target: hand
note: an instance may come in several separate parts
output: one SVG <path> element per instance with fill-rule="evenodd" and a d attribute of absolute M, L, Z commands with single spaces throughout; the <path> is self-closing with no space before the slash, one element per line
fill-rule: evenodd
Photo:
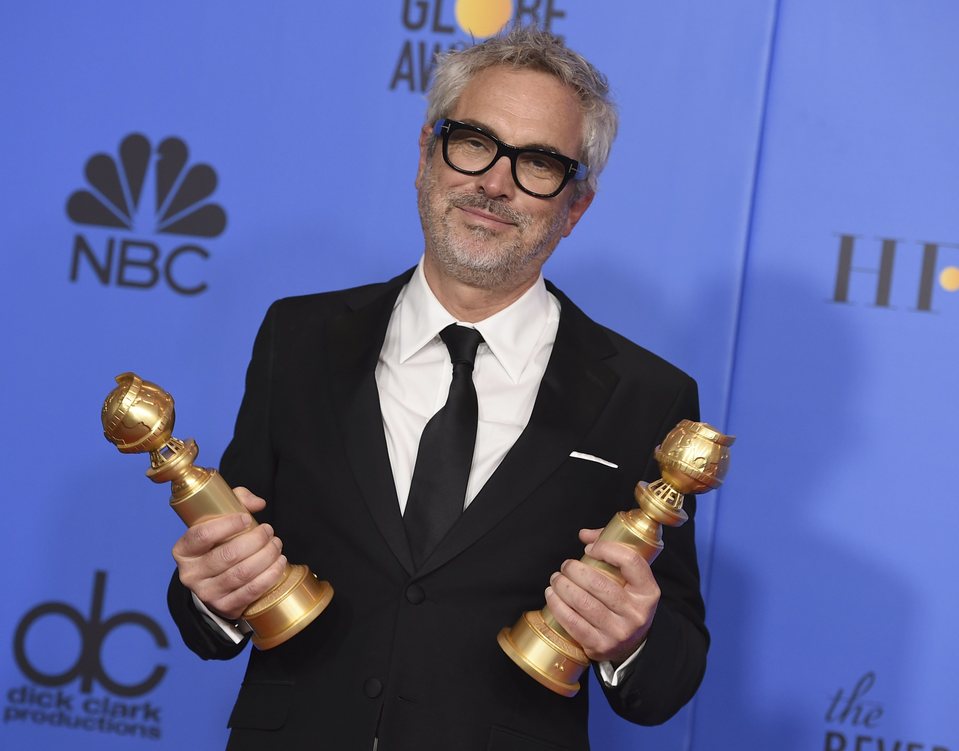
<path fill-rule="evenodd" d="M 583 530 L 579 534 L 580 540 L 587 544 L 585 551 L 589 556 L 617 567 L 626 581 L 622 585 L 580 561 L 567 560 L 551 578 L 546 593 L 546 603 L 557 621 L 582 646 L 589 659 L 598 662 L 609 661 L 616 667 L 633 654 L 646 638 L 660 598 L 660 590 L 647 563 L 639 553 L 625 545 L 607 541 L 597 543 L 601 530 Z"/>
<path fill-rule="evenodd" d="M 211 610 L 229 619 L 237 619 L 247 607 L 279 582 L 282 578 L 287 560 L 282 554 L 282 543 L 269 524 L 256 525 L 249 513 L 234 513 L 211 519 L 189 528 L 175 544 L 172 551 L 178 567 L 180 582 L 189 589 Z M 263 509 L 267 503 L 244 487 L 234 488 L 234 493 L 248 511 L 253 512 Z"/>

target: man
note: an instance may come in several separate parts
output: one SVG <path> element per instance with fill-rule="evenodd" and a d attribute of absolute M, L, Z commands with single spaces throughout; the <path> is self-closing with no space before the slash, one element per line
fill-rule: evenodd
<path fill-rule="evenodd" d="M 337 591 L 329 608 L 303 632 L 271 651 L 254 651 L 231 719 L 230 749 L 587 749 L 587 687 L 571 700 L 553 693 L 529 678 L 498 649 L 497 632 L 544 602 L 597 666 L 605 694 L 615 711 L 636 723 L 662 723 L 690 699 L 702 678 L 707 642 L 691 523 L 664 534 L 665 551 L 651 568 L 625 545 L 593 542 L 614 512 L 631 506 L 635 481 L 658 477 L 652 449 L 681 418 L 697 418 L 696 384 L 675 368 L 590 320 L 541 276 L 542 264 L 588 209 L 616 129 L 616 117 L 603 76 L 553 36 L 532 28 L 515 28 L 507 34 L 439 60 L 422 131 L 416 185 L 426 248 L 417 268 L 383 284 L 277 302 L 272 306 L 257 337 L 235 435 L 220 468 L 245 505 L 266 523 L 249 530 L 249 517 L 227 516 L 190 529 L 173 547 L 179 570 L 170 588 L 170 606 L 187 644 L 204 658 L 232 658 L 245 643 L 230 632 L 245 607 L 276 583 L 286 559 L 307 564 Z M 450 323 L 474 328 L 473 405 L 479 416 L 471 462 L 454 513 L 424 544 L 421 523 L 432 525 L 433 501 L 421 492 L 431 417 L 453 398 L 456 365 L 464 360 L 446 340 Z M 590 556 L 620 567 L 627 582 L 621 586 L 579 562 L 585 542 Z"/>

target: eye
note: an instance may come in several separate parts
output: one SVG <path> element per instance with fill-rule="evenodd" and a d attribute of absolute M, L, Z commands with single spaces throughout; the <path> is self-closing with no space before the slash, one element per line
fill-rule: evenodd
<path fill-rule="evenodd" d="M 553 179 L 558 175 L 562 176 L 564 172 L 564 167 L 560 162 L 549 155 L 537 152 L 525 152 L 520 156 L 519 165 L 523 172 L 532 178 Z"/>
<path fill-rule="evenodd" d="M 547 172 L 555 168 L 555 162 L 539 157 L 533 157 L 528 160 L 528 165 L 530 169 L 539 172 Z"/>
<path fill-rule="evenodd" d="M 478 136 L 470 136 L 463 139 L 461 143 L 462 147 L 468 150 L 477 151 L 483 151 L 489 149 L 490 145 L 490 142 Z"/>

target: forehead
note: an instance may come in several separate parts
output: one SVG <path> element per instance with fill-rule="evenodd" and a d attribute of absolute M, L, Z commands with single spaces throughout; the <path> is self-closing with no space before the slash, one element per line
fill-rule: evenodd
<path fill-rule="evenodd" d="M 503 66 L 496 66 L 477 73 L 466 86 L 449 116 L 454 119 L 482 126 L 504 141 L 516 146 L 544 146 L 574 157 L 580 154 L 583 134 L 583 115 L 574 91 L 552 75 L 541 71 L 517 70 Z"/>

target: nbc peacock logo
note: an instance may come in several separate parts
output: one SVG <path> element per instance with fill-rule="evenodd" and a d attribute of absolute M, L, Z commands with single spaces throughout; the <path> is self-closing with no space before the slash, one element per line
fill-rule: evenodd
<path fill-rule="evenodd" d="M 435 57 L 446 50 L 462 49 L 479 40 L 495 35 L 512 20 L 521 24 L 534 24 L 554 33 L 559 33 L 554 27 L 555 21 L 566 18 L 566 11 L 560 7 L 564 0 L 451 0 L 402 0 L 401 19 L 405 36 L 393 69 L 389 89 L 420 93 L 427 89 Z"/>
<path fill-rule="evenodd" d="M 215 238 L 224 232 L 227 220 L 224 208 L 210 200 L 217 186 L 217 174 L 211 166 L 199 163 L 191 164 L 187 144 L 178 137 L 166 137 L 154 147 L 145 135 L 134 133 L 122 138 L 117 157 L 104 153 L 95 154 L 86 162 L 85 173 L 88 187 L 70 194 L 66 209 L 70 219 L 88 229 L 75 235 L 72 253 L 70 280 L 77 283 L 84 265 L 102 285 L 151 290 L 162 282 L 179 295 L 195 295 L 207 290 L 207 282 L 198 279 L 197 262 L 208 260 L 210 253 L 206 248 L 185 238 Z"/>

